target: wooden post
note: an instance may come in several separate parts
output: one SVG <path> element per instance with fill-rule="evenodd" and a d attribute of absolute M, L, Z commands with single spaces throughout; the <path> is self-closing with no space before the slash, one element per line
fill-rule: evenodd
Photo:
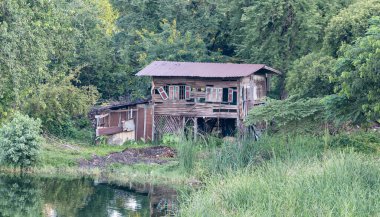
<path fill-rule="evenodd" d="M 136 108 L 136 117 L 135 132 L 135 141 L 138 141 L 138 136 L 139 122 L 139 113 L 137 105 Z"/>
<path fill-rule="evenodd" d="M 241 134 L 242 133 L 240 129 L 240 120 L 238 117 L 236 120 L 236 131 L 238 132 L 235 132 L 239 135 L 237 136 L 241 136 L 238 134 Z"/>
<path fill-rule="evenodd" d="M 108 127 L 111 127 L 110 122 L 111 124 L 111 117 L 112 113 L 110 111 L 108 118 Z"/>
<path fill-rule="evenodd" d="M 144 141 L 146 141 L 146 113 L 147 107 L 148 106 L 144 105 Z"/>
<path fill-rule="evenodd" d="M 118 127 L 122 127 L 122 122 L 121 124 L 122 121 L 120 120 L 122 120 L 120 111 L 118 114 L 119 114 L 119 118 Z"/>
<path fill-rule="evenodd" d="M 198 140 L 197 139 L 198 127 L 197 121 L 199 119 L 196 117 L 192 120 L 194 120 L 194 141 Z"/>
<path fill-rule="evenodd" d="M 185 117 L 184 115 L 182 118 L 182 127 L 183 129 L 182 130 L 184 135 L 185 131 L 185 126 L 186 122 Z"/>
<path fill-rule="evenodd" d="M 155 139 L 155 134 L 156 130 L 155 123 L 155 104 L 154 97 L 152 97 L 151 105 L 152 109 L 151 108 L 152 116 L 152 140 L 154 143 Z M 151 91 L 151 96 L 153 96 L 155 92 L 155 87 L 154 78 L 152 78 L 151 85 L 152 86 Z"/>
<path fill-rule="evenodd" d="M 152 116 L 152 136 L 151 134 L 152 142 L 156 141 L 155 140 L 155 120 L 154 109 L 154 105 L 153 103 L 151 111 L 152 113 L 151 118 Z"/>
<path fill-rule="evenodd" d="M 240 83 L 241 85 L 241 79 L 239 79 L 237 85 L 237 104 L 238 108 L 237 111 L 236 128 L 238 134 L 242 133 L 240 131 L 240 121 L 242 106 L 243 106 L 241 102 L 242 102 L 242 98 L 241 100 L 242 94 L 242 89 Z"/>

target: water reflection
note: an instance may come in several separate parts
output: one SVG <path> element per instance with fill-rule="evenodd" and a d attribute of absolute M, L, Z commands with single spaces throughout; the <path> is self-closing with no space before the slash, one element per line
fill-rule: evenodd
<path fill-rule="evenodd" d="M 74 217 L 78 216 L 89 217 L 102 217 L 106 216 L 113 217 L 136 216 L 160 216 L 171 213 L 176 210 L 176 192 L 172 189 L 144 184 L 131 185 L 127 187 L 105 184 L 94 183 L 93 180 L 84 178 L 79 179 L 38 178 L 27 176 L 0 176 L 0 217 L 27 217 L 31 216 L 62 217 Z"/>

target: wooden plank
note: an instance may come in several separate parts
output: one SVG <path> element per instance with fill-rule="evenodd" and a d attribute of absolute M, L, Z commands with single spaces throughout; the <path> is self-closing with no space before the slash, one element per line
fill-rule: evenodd
<path fill-rule="evenodd" d="M 194 140 L 196 141 L 197 140 L 198 130 L 198 119 L 196 116 L 194 119 Z"/>
<path fill-rule="evenodd" d="M 144 106 L 144 131 L 142 132 L 144 132 L 143 136 L 144 134 L 143 138 L 144 136 L 144 141 L 146 141 L 146 123 L 147 125 L 146 120 L 147 120 L 146 116 L 147 116 L 146 106 Z"/>
<path fill-rule="evenodd" d="M 105 127 L 103 128 L 97 128 L 98 136 L 105 135 L 110 135 L 118 133 L 123 132 L 123 131 L 122 127 Z"/>

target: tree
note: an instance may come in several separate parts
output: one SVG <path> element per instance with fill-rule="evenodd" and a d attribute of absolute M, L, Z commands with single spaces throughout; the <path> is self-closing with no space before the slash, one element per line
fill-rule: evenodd
<path fill-rule="evenodd" d="M 300 97 L 320 97 L 334 93 L 334 83 L 330 82 L 330 77 L 334 77 L 336 60 L 333 58 L 320 53 L 313 52 L 297 60 L 293 63 L 291 68 L 287 74 L 286 81 L 286 89 L 290 95 L 297 95 Z"/>
<path fill-rule="evenodd" d="M 11 165 L 15 167 L 20 167 L 21 169 L 35 165 L 38 160 L 39 156 L 40 145 L 41 139 L 40 135 L 41 131 L 41 121 L 38 119 L 34 119 L 17 112 L 9 123 L 3 125 L 0 129 L 0 163 Z"/>
<path fill-rule="evenodd" d="M 325 31 L 324 42 L 324 49 L 327 54 L 332 56 L 337 57 L 337 52 L 342 44 L 349 44 L 355 41 L 356 38 L 364 36 L 366 31 L 369 26 L 368 20 L 373 16 L 380 16 L 380 0 L 364 0 L 362 1 L 358 1 L 355 3 L 342 10 L 328 22 L 328 24 L 324 31 Z"/>
<path fill-rule="evenodd" d="M 24 106 L 22 107 L 23 111 L 31 116 L 42 120 L 44 130 L 50 133 L 61 136 L 72 136 L 70 131 L 73 127 L 71 121 L 77 117 L 86 117 L 91 105 L 95 104 L 98 98 L 98 92 L 94 86 L 90 86 L 76 87 L 71 84 L 76 78 L 74 73 L 69 76 L 64 77 L 62 80 L 51 81 L 48 83 L 39 85 L 39 87 L 35 89 L 35 93 L 25 100 Z"/>
<path fill-rule="evenodd" d="M 274 130 L 278 130 L 288 132 L 296 132 L 298 131 L 303 132 L 308 131 L 313 132 L 317 132 L 320 127 L 325 123 L 325 118 L 324 113 L 325 109 L 324 104 L 321 98 L 304 98 L 300 99 L 293 97 L 291 97 L 285 100 L 268 100 L 265 106 L 260 106 L 253 109 L 249 112 L 245 125 L 252 125 L 259 124 L 264 122 L 268 123 L 275 122 L 275 124 L 270 124 L 270 129 Z"/>
<path fill-rule="evenodd" d="M 118 70 L 119 62 L 115 59 L 116 53 L 116 45 L 113 40 L 114 35 L 118 32 L 116 21 L 118 17 L 118 13 L 114 9 L 108 0 L 91 1 L 89 0 L 77 0 L 64 7 L 76 12 L 70 18 L 73 28 L 76 28 L 79 33 L 76 40 L 76 57 L 71 64 L 73 69 L 75 67 L 80 69 L 78 79 L 74 84 L 79 87 L 94 86 L 100 92 L 100 96 L 104 99 L 114 99 L 125 94 L 126 82 L 128 75 L 126 70 Z"/>
<path fill-rule="evenodd" d="M 355 101 L 355 105 L 360 108 L 365 112 L 368 119 L 376 121 L 380 120 L 380 49 L 380 16 L 376 16 L 369 20 L 370 26 L 366 31 L 366 35 L 357 39 L 352 45 L 346 45 L 342 46 L 339 52 L 338 65 L 337 71 L 339 74 L 336 81 L 339 83 L 336 88 L 340 94 L 347 96 L 350 99 Z"/>
<path fill-rule="evenodd" d="M 204 42 L 199 35 L 195 35 L 190 32 L 181 33 L 177 28 L 177 24 L 175 20 L 171 23 L 166 20 L 162 20 L 161 27 L 162 31 L 157 32 L 149 31 L 145 29 L 135 31 L 135 40 L 133 45 L 128 49 L 130 63 L 136 71 L 133 70 L 129 82 L 131 82 L 129 87 L 133 95 L 141 97 L 149 93 L 149 88 L 150 84 L 148 78 L 141 78 L 132 76 L 138 71 L 151 62 L 156 60 L 179 61 L 183 61 L 198 62 L 206 61 L 215 62 L 224 58 L 218 53 L 208 51 Z"/>
<path fill-rule="evenodd" d="M 134 40 L 134 31 L 144 29 L 153 32 L 161 31 L 160 24 L 163 19 L 168 20 L 176 20 L 178 29 L 181 32 L 190 32 L 196 35 L 199 35 L 209 49 L 216 52 L 219 48 L 216 43 L 221 32 L 220 24 L 223 24 L 224 19 L 224 15 L 217 5 L 230 3 L 229 1 L 223 0 L 190 0 L 148 0 L 144 1 L 136 0 L 113 0 L 113 5 L 118 9 L 119 13 L 118 26 L 121 30 L 118 37 L 119 42 L 129 44 L 131 39 Z"/>
<path fill-rule="evenodd" d="M 37 14 L 32 11 L 45 6 L 36 2 L 33 6 L 24 1 L 15 1 L 5 0 L 0 2 L 1 13 L 0 17 L 0 39 L 1 43 L 0 50 L 0 105 L 3 115 L 12 107 L 16 107 L 20 105 L 22 100 L 27 94 L 31 92 L 31 88 L 46 76 L 47 66 L 49 57 L 48 52 L 51 48 L 51 43 L 44 38 L 46 20 L 39 19 Z"/>
<path fill-rule="evenodd" d="M 288 69 L 290 63 L 297 58 L 313 50 L 319 44 L 316 42 L 321 41 L 322 22 L 320 24 L 320 15 L 314 2 L 310 1 L 290 0 L 291 1 L 279 0 L 270 0 L 268 1 L 255 1 L 252 6 L 245 8 L 242 20 L 244 25 L 243 30 L 244 37 L 241 43 L 238 47 L 238 55 L 247 62 L 264 63 L 284 71 Z"/>
<path fill-rule="evenodd" d="M 94 47 L 98 47 L 109 50 L 98 45 L 105 41 L 99 36 L 101 31 L 95 31 L 102 23 L 100 18 L 92 22 L 81 22 L 80 17 L 88 15 L 86 10 L 80 10 L 84 2 L 80 0 L 72 1 L 24 1 L 18 0 L 14 1 L 6 0 L 0 2 L 1 13 L 0 17 L 0 40 L 3 44 L 0 48 L 0 115 L 4 116 L 14 110 L 20 110 L 36 118 L 41 118 L 46 130 L 52 132 L 55 126 L 60 127 L 63 123 L 62 119 L 67 120 L 68 115 L 77 116 L 79 109 L 83 115 L 95 101 L 97 94 L 93 87 L 88 85 L 81 85 L 79 89 L 73 84 L 78 84 L 79 80 L 73 78 L 72 71 L 83 69 L 84 66 L 93 67 L 95 61 L 100 60 L 99 49 L 90 54 Z M 90 41 L 88 35 L 95 35 Z M 92 29 L 93 31 L 84 31 L 84 29 Z M 105 29 L 103 35 L 107 35 Z M 94 59 L 91 63 L 88 59 Z"/>

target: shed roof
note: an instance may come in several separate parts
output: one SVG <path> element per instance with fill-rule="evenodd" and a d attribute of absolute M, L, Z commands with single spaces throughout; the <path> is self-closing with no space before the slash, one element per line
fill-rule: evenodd
<path fill-rule="evenodd" d="M 163 76 L 198 77 L 244 77 L 254 73 L 260 70 L 264 70 L 270 73 L 282 74 L 277 70 L 267 66 L 263 64 L 244 64 L 222 63 L 212 63 L 190 62 L 182 62 L 160 61 L 154 61 L 147 66 L 136 74 L 138 76 Z"/>
<path fill-rule="evenodd" d="M 137 99 L 133 101 L 122 101 L 112 102 L 106 105 L 100 106 L 95 106 L 91 109 L 90 113 L 98 113 L 104 111 L 121 109 L 126 108 L 129 106 L 133 106 L 139 104 L 144 104 L 149 103 L 149 102 L 151 99 L 151 97 L 147 97 L 149 98 L 143 99 L 144 98 Z"/>

